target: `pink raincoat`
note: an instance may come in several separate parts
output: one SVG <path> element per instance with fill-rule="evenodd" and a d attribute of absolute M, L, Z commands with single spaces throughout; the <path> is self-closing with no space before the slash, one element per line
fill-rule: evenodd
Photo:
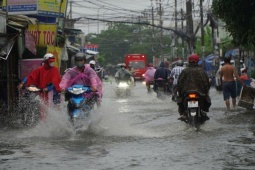
<path fill-rule="evenodd" d="M 99 97 L 98 99 L 100 99 L 97 101 L 101 102 L 102 94 L 102 82 L 95 71 L 91 68 L 89 64 L 86 64 L 84 69 L 81 73 L 77 68 L 78 67 L 74 67 L 68 70 L 63 76 L 59 86 L 60 86 L 61 89 L 68 89 L 66 88 L 73 86 L 71 85 L 80 84 L 85 86 L 96 87 L 97 87 L 97 93 Z M 95 92 L 93 92 L 88 94 L 86 93 L 84 94 L 86 98 L 90 98 L 93 94 Z"/>
<path fill-rule="evenodd" d="M 145 72 L 144 77 L 147 85 L 150 81 L 154 81 L 154 76 L 156 69 L 153 67 L 147 67 L 147 71 Z"/>

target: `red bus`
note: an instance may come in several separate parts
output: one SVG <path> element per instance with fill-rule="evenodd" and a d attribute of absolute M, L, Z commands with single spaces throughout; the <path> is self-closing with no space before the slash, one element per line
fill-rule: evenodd
<path fill-rule="evenodd" d="M 146 73 L 146 68 L 147 56 L 144 54 L 126 54 L 125 57 L 125 63 L 127 67 L 127 69 L 130 65 L 131 66 L 133 67 L 135 71 L 134 78 L 137 79 L 143 79 L 144 77 L 143 78 L 145 71 Z"/>

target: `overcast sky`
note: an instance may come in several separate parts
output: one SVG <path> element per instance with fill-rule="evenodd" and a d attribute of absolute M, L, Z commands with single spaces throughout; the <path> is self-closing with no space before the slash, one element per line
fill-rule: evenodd
<path fill-rule="evenodd" d="M 139 17 L 137 16 L 145 16 L 143 12 L 148 13 L 147 17 L 151 20 L 151 16 L 148 14 L 151 14 L 152 4 L 155 12 L 155 19 L 157 23 L 157 17 L 159 17 L 156 12 L 159 5 L 157 2 L 159 2 L 159 0 L 116 0 L 69 0 L 69 4 L 67 10 L 67 15 L 71 14 L 70 13 L 70 2 L 72 1 L 72 18 L 85 17 L 75 24 L 75 28 L 80 29 L 86 34 L 91 33 L 97 33 L 101 30 L 106 29 L 106 22 L 102 22 L 95 20 L 90 20 L 87 18 L 97 19 L 97 18 L 105 20 L 116 21 L 133 21 Z M 174 18 L 174 0 L 162 0 L 162 9 L 164 9 L 164 13 L 162 17 L 164 21 L 164 26 L 169 26 L 173 24 Z M 186 0 L 177 0 L 177 8 L 180 10 L 182 7 L 185 11 L 186 5 Z M 199 0 L 193 0 L 195 9 L 198 9 L 199 5 Z M 206 9 L 212 0 L 204 0 L 204 6 Z"/>

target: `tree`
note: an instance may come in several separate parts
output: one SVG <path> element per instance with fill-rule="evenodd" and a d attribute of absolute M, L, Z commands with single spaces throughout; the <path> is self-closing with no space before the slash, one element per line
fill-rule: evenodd
<path fill-rule="evenodd" d="M 225 28 L 230 34 L 233 38 L 233 43 L 238 46 L 246 46 L 255 45 L 255 34 L 254 30 L 255 26 L 255 4 L 254 0 L 214 0 L 212 4 L 212 6 L 213 14 L 219 19 L 226 23 Z"/>
<path fill-rule="evenodd" d="M 159 37 L 160 29 L 154 29 L 155 36 L 152 36 L 153 32 L 151 28 L 147 25 L 131 24 L 117 23 L 113 23 L 109 25 L 108 29 L 95 36 L 91 35 L 87 35 L 86 40 L 88 40 L 94 44 L 94 43 L 99 45 L 100 57 L 102 57 L 106 60 L 101 60 L 105 63 L 99 63 L 103 65 L 111 64 L 115 64 L 124 62 L 124 58 L 125 54 L 130 53 L 145 53 L 148 57 L 148 62 L 152 62 L 153 56 L 159 57 L 161 55 L 160 46 L 160 42 L 159 38 L 153 38 L 155 37 Z M 171 39 L 169 35 L 165 34 L 162 39 L 162 43 L 161 43 L 164 53 L 169 53 L 171 49 L 167 47 Z"/>
<path fill-rule="evenodd" d="M 213 47 L 212 43 L 213 45 L 212 35 L 211 37 L 212 32 L 210 28 L 208 27 L 209 26 L 205 27 L 205 33 L 204 37 L 205 47 L 205 55 L 204 57 L 212 53 L 213 51 Z M 201 56 L 202 56 L 202 52 L 201 37 L 197 37 L 196 46 L 196 53 L 200 55 Z"/>

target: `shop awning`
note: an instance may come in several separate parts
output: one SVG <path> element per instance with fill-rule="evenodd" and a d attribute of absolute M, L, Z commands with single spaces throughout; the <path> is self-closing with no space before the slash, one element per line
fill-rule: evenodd
<path fill-rule="evenodd" d="M 12 35 L 4 34 L 0 33 L 0 59 L 7 60 L 10 53 L 15 43 L 16 39 L 19 35 L 17 34 Z"/>

